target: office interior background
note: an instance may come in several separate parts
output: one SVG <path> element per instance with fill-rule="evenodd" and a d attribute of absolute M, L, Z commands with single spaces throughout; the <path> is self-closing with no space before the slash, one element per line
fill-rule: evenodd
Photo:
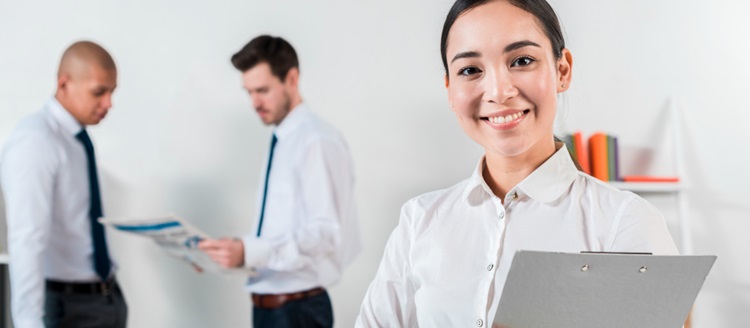
<path fill-rule="evenodd" d="M 0 142 L 4 142 L 18 120 L 38 109 L 54 93 L 56 70 L 62 51 L 75 40 L 89 39 L 100 43 L 113 54 L 120 72 L 112 110 L 100 125 L 90 129 L 97 148 L 106 216 L 113 217 L 144 217 L 174 213 L 214 236 L 236 236 L 253 231 L 258 181 L 266 159 L 271 130 L 260 123 L 229 57 L 255 36 L 265 33 L 282 36 L 291 42 L 300 56 L 302 96 L 312 109 L 340 129 L 351 147 L 357 170 L 357 195 L 364 250 L 331 293 L 337 327 L 352 326 L 368 284 L 376 272 L 387 237 L 398 222 L 400 206 L 414 195 L 449 186 L 469 176 L 483 151 L 463 133 L 448 106 L 439 49 L 440 31 L 452 0 L 310 1 L 22 1 L 0 0 Z M 746 168 L 750 157 L 750 114 L 747 97 L 750 90 L 749 2 L 734 0 L 702 1 L 694 0 L 550 0 L 562 22 L 568 47 L 575 58 L 571 90 L 560 96 L 557 126 L 558 134 L 579 130 L 587 134 L 602 131 L 619 136 L 623 174 L 675 175 L 681 165 L 693 253 L 719 256 L 698 298 L 693 313 L 693 327 L 741 327 L 750 322 L 750 263 L 745 252 L 750 248 L 750 176 Z M 130 305 L 129 327 L 249 327 L 251 302 L 243 288 L 243 277 L 196 273 L 181 261 L 167 256 L 148 240 L 110 230 L 111 248 L 120 265 L 118 276 Z M 681 240 L 674 195 L 646 195 L 665 214 L 678 246 Z"/>

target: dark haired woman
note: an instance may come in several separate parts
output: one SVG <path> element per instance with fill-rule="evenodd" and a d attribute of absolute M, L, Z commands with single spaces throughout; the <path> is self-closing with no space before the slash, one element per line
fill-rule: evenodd
<path fill-rule="evenodd" d="M 357 327 L 466 327 L 487 325 L 496 311 L 512 258 L 518 250 L 574 252 L 586 251 L 649 252 L 657 254 L 677 254 L 676 249 L 662 216 L 651 204 L 631 193 L 618 190 L 577 170 L 564 145 L 554 142 L 553 123 L 557 106 L 557 95 L 570 87 L 573 59 L 565 45 L 556 15 L 546 0 L 459 0 L 453 5 L 443 28 L 441 51 L 446 72 L 445 81 L 451 108 L 467 135 L 484 148 L 486 152 L 469 178 L 449 188 L 425 194 L 412 199 L 403 206 L 400 222 L 388 241 L 380 266 L 363 302 Z"/>

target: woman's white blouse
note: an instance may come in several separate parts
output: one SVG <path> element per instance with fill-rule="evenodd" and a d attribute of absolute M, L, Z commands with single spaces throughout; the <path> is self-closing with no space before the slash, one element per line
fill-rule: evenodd
<path fill-rule="evenodd" d="M 402 208 L 400 222 L 389 238 L 378 272 L 369 287 L 356 322 L 356 327 L 482 327 L 491 321 L 497 307 L 514 254 L 520 250 L 572 252 L 589 251 L 626 252 L 650 252 L 656 254 L 678 254 L 661 212 L 634 193 L 619 190 L 577 170 L 564 146 L 508 193 L 503 202 L 493 194 L 482 177 L 483 158 L 470 178 L 447 189 L 431 192 L 409 200 Z"/>

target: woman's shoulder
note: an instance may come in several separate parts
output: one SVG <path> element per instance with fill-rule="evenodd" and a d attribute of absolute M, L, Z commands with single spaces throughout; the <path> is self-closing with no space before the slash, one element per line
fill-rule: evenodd
<path fill-rule="evenodd" d="M 578 176 L 574 181 L 571 191 L 585 195 L 594 196 L 603 200 L 610 200 L 619 203 L 623 202 L 643 200 L 640 196 L 630 191 L 618 189 L 618 188 L 610 184 L 583 172 L 578 172 Z"/>
<path fill-rule="evenodd" d="M 584 203 L 590 203 L 590 205 L 594 205 L 601 210 L 612 214 L 618 216 L 635 213 L 646 214 L 661 218 L 661 214 L 659 210 L 646 200 L 639 195 L 627 190 L 622 190 L 606 182 L 600 180 L 580 171 L 570 191 Z"/>
<path fill-rule="evenodd" d="M 590 209 L 589 214 L 601 224 L 601 220 L 607 221 L 611 225 L 605 225 L 612 233 L 607 241 L 605 250 L 612 251 L 649 252 L 656 254 L 676 254 L 677 252 L 663 216 L 657 208 L 645 199 L 630 191 L 621 190 L 609 184 L 584 173 L 579 173 L 579 177 L 575 181 L 571 192 L 577 193 L 579 197 L 578 202 L 582 203 L 584 208 Z"/>

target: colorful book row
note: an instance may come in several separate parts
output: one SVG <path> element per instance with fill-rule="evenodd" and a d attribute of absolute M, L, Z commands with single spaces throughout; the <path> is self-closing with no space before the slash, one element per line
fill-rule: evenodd
<path fill-rule="evenodd" d="M 619 167 L 619 155 L 617 137 L 611 136 L 600 132 L 594 134 L 588 138 L 588 144 L 585 143 L 581 131 L 564 136 L 564 140 L 572 156 L 578 163 L 583 171 L 603 181 L 621 181 Z"/>
<path fill-rule="evenodd" d="M 621 176 L 620 172 L 618 139 L 614 136 L 599 132 L 594 134 L 585 142 L 581 131 L 576 133 L 565 135 L 563 139 L 574 160 L 576 160 L 583 171 L 603 181 L 647 182 L 679 182 L 679 177 L 638 176 Z"/>

